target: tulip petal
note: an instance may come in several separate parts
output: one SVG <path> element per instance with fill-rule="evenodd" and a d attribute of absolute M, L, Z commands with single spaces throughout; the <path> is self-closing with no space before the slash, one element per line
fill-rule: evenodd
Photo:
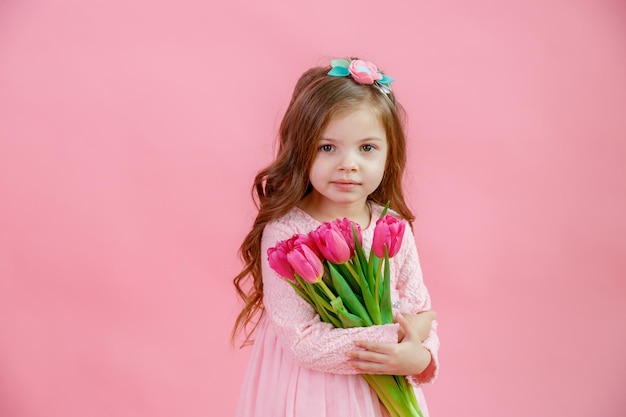
<path fill-rule="evenodd" d="M 391 239 L 391 233 L 388 224 L 382 219 L 378 220 L 375 228 L 373 240 L 372 245 L 372 250 L 376 256 L 380 258 L 384 258 L 385 245 L 389 246 Z"/>
<path fill-rule="evenodd" d="M 347 262 L 351 256 L 351 249 L 348 243 L 339 229 L 338 224 L 326 222 L 310 233 L 310 237 L 314 242 L 316 247 L 327 260 L 335 264 L 339 264 Z"/>
<path fill-rule="evenodd" d="M 313 251 L 306 245 L 301 245 L 287 254 L 287 260 L 297 274 L 306 282 L 313 283 L 317 282 L 321 277 L 323 273 L 323 266 L 321 261 Z"/>
<path fill-rule="evenodd" d="M 282 241 L 275 247 L 269 248 L 267 252 L 268 258 L 268 262 L 271 268 L 276 272 L 282 277 L 293 282 L 294 278 L 294 271 L 290 264 L 288 263 L 287 258 L 287 253 Z"/>

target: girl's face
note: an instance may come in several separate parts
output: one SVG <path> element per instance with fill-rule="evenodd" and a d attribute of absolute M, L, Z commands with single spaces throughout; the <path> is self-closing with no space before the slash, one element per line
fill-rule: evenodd
<path fill-rule="evenodd" d="M 384 174 L 388 146 L 385 130 L 378 115 L 366 104 L 332 116 L 318 143 L 316 155 L 309 173 L 309 178 L 313 188 L 311 199 L 319 205 L 328 205 L 328 207 L 356 207 L 360 204 L 365 205 L 367 198 L 381 183 Z"/>

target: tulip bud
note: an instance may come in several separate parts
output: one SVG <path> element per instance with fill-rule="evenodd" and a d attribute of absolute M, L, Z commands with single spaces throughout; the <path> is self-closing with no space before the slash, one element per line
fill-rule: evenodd
<path fill-rule="evenodd" d="M 402 241 L 406 225 L 405 220 L 400 220 L 393 216 L 387 214 L 383 217 L 377 220 L 374 232 L 372 246 L 372 250 L 377 257 L 381 258 L 385 258 L 385 246 L 387 249 L 389 258 L 395 256 L 399 251 Z"/>

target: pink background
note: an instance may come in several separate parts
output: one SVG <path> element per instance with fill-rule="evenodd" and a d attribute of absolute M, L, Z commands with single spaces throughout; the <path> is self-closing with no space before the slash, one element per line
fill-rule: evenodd
<path fill-rule="evenodd" d="M 406 188 L 417 217 L 415 229 L 425 274 L 440 321 L 442 371 L 438 382 L 426 389 L 432 416 L 625 416 L 626 333 L 626 4 L 620 1 L 576 0 L 405 2 L 346 1 L 319 3 L 270 0 L 218 4 L 188 0 L 0 1 L 0 417 L 199 416 L 232 415 L 249 350 L 229 346 L 229 332 L 238 308 L 231 282 L 240 267 L 236 252 L 255 214 L 248 192 L 254 173 L 272 159 L 274 135 L 297 76 L 308 67 L 345 54 L 369 58 L 397 79 L 394 89 L 409 112 L 410 162 Z"/>

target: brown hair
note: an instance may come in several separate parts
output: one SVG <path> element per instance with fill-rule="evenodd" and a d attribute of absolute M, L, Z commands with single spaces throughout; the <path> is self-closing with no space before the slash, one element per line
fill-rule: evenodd
<path fill-rule="evenodd" d="M 403 126 L 404 112 L 392 93 L 386 94 L 374 86 L 358 84 L 350 77 L 338 77 L 328 76 L 330 66 L 311 68 L 302 75 L 296 85 L 289 105 L 279 128 L 279 143 L 276 159 L 268 166 L 260 171 L 255 178 L 252 189 L 253 198 L 258 209 L 258 213 L 251 230 L 245 238 L 239 250 L 245 267 L 233 280 L 238 295 L 245 304 L 235 322 L 232 335 L 233 342 L 238 332 L 245 331 L 244 345 L 251 343 L 251 337 L 264 310 L 262 302 L 263 295 L 261 242 L 263 230 L 266 224 L 286 214 L 310 192 L 309 171 L 316 154 L 317 144 L 331 117 L 341 111 L 356 107 L 363 103 L 369 103 L 380 117 L 385 130 L 388 143 L 388 152 L 384 176 L 378 188 L 368 198 L 382 206 L 390 201 L 390 207 L 410 223 L 415 219 L 405 202 L 402 190 L 402 179 L 406 163 L 406 140 Z"/>

